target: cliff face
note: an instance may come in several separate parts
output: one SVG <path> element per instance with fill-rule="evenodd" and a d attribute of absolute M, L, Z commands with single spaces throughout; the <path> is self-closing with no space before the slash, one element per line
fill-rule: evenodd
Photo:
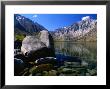
<path fill-rule="evenodd" d="M 92 19 L 89 17 L 85 19 L 82 19 L 82 20 L 71 25 L 67 27 L 65 27 L 59 28 L 52 32 L 51 33 L 55 41 L 96 41 L 97 39 L 97 21 Z"/>
<path fill-rule="evenodd" d="M 18 14 L 15 14 L 14 17 L 14 30 L 15 34 L 21 34 L 30 35 L 34 35 L 38 32 L 44 30 L 46 30 L 44 27 L 36 22 L 34 22 L 31 20 L 25 17 Z"/>

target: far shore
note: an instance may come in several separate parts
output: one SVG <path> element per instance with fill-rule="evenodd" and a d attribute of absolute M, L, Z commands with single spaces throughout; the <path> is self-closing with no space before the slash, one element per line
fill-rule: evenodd
<path fill-rule="evenodd" d="M 53 41 L 56 42 L 67 42 L 78 43 L 97 43 L 97 41 Z"/>

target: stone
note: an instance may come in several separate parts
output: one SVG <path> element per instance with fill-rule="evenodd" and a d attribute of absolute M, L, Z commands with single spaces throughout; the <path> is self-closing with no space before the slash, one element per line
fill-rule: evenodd
<path fill-rule="evenodd" d="M 68 74 L 72 73 L 72 69 L 67 68 L 63 68 L 62 71 L 62 73 Z"/>
<path fill-rule="evenodd" d="M 47 75 L 52 76 L 56 76 L 57 75 L 57 71 L 56 70 L 52 70 L 48 72 L 50 73 Z"/>
<path fill-rule="evenodd" d="M 81 66 L 86 67 L 88 66 L 88 63 L 84 61 L 82 61 L 81 64 Z"/>
<path fill-rule="evenodd" d="M 20 49 L 14 49 L 14 56 L 21 54 L 22 54 Z"/>
<path fill-rule="evenodd" d="M 36 73 L 36 74 L 32 76 L 42 76 L 42 74 L 40 73 Z"/>
<path fill-rule="evenodd" d="M 80 67 L 80 63 L 78 62 L 66 62 L 65 60 L 64 65 L 64 66 L 69 68 Z"/>
<path fill-rule="evenodd" d="M 64 76 L 66 75 L 62 73 L 58 76 Z"/>
<path fill-rule="evenodd" d="M 37 72 L 49 71 L 53 69 L 53 65 L 51 64 L 40 64 L 42 65 L 38 65 L 37 68 Z"/>
<path fill-rule="evenodd" d="M 50 64 L 54 65 L 57 64 L 57 60 L 53 57 L 47 57 L 43 58 L 40 58 L 34 62 L 38 63 L 37 64 L 37 65 L 44 64 Z"/>
<path fill-rule="evenodd" d="M 29 72 L 32 73 L 36 72 L 36 68 L 37 70 L 36 66 L 32 66 L 34 67 L 30 68 Z"/>
<path fill-rule="evenodd" d="M 30 59 L 32 60 L 30 61 L 34 61 L 39 58 L 50 57 L 48 56 L 53 57 L 55 56 L 54 45 L 52 38 L 49 33 L 50 32 L 42 30 L 41 32 L 40 30 L 40 36 L 39 37 L 35 36 L 27 36 L 23 39 L 21 49 L 21 51 L 23 54 L 24 55 Z"/>
<path fill-rule="evenodd" d="M 49 75 L 47 71 L 43 71 L 42 75 L 43 73 L 43 76 L 48 76 Z"/>
<path fill-rule="evenodd" d="M 97 71 L 94 69 L 93 69 L 89 71 L 89 74 L 92 76 L 96 76 L 97 75 Z"/>
<path fill-rule="evenodd" d="M 30 53 L 43 48 L 47 46 L 42 42 L 35 36 L 27 36 L 23 39 L 22 44 L 21 51 L 24 55 L 28 55 Z"/>
<path fill-rule="evenodd" d="M 49 35 L 48 31 L 44 30 L 43 30 L 41 31 L 40 32 L 41 36 L 40 34 L 40 41 L 44 43 L 48 49 L 50 46 Z"/>
<path fill-rule="evenodd" d="M 21 59 L 25 62 L 26 62 L 28 58 L 26 57 L 22 54 L 16 54 L 14 57 L 14 58 Z"/>
<path fill-rule="evenodd" d="M 86 76 L 90 76 L 90 74 L 88 73 L 86 73 Z"/>
<path fill-rule="evenodd" d="M 14 58 L 14 74 L 15 76 L 19 76 L 21 72 L 25 69 L 25 65 L 23 61 L 20 59 Z"/>
<path fill-rule="evenodd" d="M 22 41 L 17 39 L 17 40 L 14 41 L 14 49 L 20 49 L 22 45 Z"/>

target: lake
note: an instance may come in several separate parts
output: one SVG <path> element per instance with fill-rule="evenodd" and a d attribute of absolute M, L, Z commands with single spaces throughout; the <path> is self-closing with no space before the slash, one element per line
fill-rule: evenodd
<path fill-rule="evenodd" d="M 81 59 L 82 62 L 83 60 L 85 64 L 88 64 L 88 66 L 86 67 L 89 72 L 90 72 L 89 74 L 88 74 L 88 72 L 84 74 L 89 75 L 90 75 L 92 74 L 90 74 L 91 72 L 97 71 L 97 43 L 95 42 L 79 42 L 81 43 L 75 42 L 77 43 L 73 42 L 54 42 L 55 51 L 56 57 L 57 55 L 64 56 L 77 57 Z M 93 75 L 97 75 L 95 74 L 97 73 L 93 74 Z"/>

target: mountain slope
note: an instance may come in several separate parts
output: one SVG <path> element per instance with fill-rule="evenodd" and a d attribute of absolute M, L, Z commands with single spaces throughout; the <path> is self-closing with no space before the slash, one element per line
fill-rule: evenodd
<path fill-rule="evenodd" d="M 97 39 L 97 21 L 92 19 L 89 17 L 85 19 L 82 19 L 82 20 L 71 25 L 67 27 L 64 27 L 56 29 L 53 33 L 52 31 L 51 33 L 55 41 L 96 41 Z"/>
<path fill-rule="evenodd" d="M 15 34 L 21 34 L 30 35 L 34 35 L 38 32 L 44 30 L 46 30 L 43 26 L 37 23 L 38 22 L 35 23 L 31 20 L 25 17 L 18 14 L 15 14 L 14 17 L 14 30 Z"/>

